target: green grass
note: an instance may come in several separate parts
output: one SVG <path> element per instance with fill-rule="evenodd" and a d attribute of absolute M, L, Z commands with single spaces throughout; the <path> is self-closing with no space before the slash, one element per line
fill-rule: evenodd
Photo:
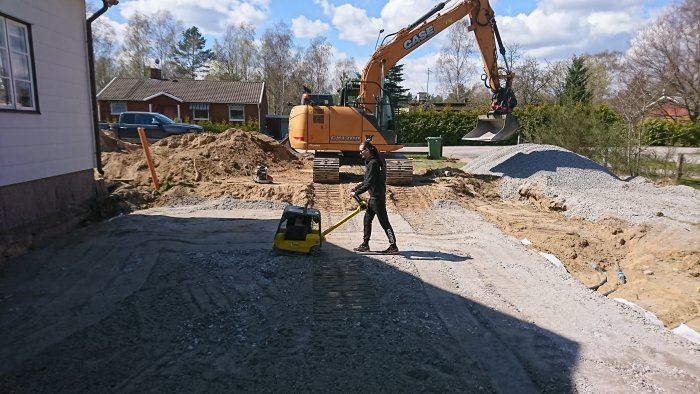
<path fill-rule="evenodd" d="M 427 154 L 419 153 L 409 153 L 404 155 L 413 161 L 414 172 L 422 173 L 428 170 L 447 167 L 460 168 L 464 166 L 464 163 L 454 159 L 450 159 L 444 157 L 438 160 L 432 160 L 427 158 Z"/>
<path fill-rule="evenodd" d="M 642 156 L 640 159 L 639 170 L 639 174 L 650 179 L 654 180 L 675 179 L 677 170 L 677 162 L 667 158 L 648 156 Z M 684 162 L 681 177 L 678 181 L 678 184 L 685 185 L 700 190 L 700 164 Z"/>

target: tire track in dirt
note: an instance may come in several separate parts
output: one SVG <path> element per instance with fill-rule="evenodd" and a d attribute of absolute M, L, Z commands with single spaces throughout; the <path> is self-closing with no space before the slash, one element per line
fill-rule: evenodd
<path fill-rule="evenodd" d="M 321 213 L 323 230 L 334 224 L 355 209 L 356 205 L 355 201 L 349 196 L 350 188 L 344 184 L 327 184 L 313 183 L 313 194 L 312 199 L 314 208 L 318 209 Z M 338 232 L 343 231 L 356 231 L 361 228 L 361 224 L 357 225 L 361 219 L 361 213 L 334 231 Z"/>
<path fill-rule="evenodd" d="M 368 313 L 379 312 L 379 301 L 377 292 L 371 281 L 362 271 L 362 263 L 357 261 L 345 259 L 332 262 L 325 262 L 314 264 L 313 281 L 313 313 L 315 318 L 321 320 L 336 320 L 345 321 L 350 317 L 359 317 Z"/>
<path fill-rule="evenodd" d="M 432 214 L 433 209 L 433 198 L 429 193 L 429 189 L 425 186 L 413 186 L 409 187 L 390 187 L 387 202 L 393 205 L 396 210 L 400 215 L 409 225 L 416 234 L 427 235 L 436 235 L 455 234 L 454 223 L 449 223 L 441 219 L 440 215 L 436 215 Z"/>

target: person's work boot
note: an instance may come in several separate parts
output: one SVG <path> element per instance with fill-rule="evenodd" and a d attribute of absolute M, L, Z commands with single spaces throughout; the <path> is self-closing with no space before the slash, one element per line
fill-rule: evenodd
<path fill-rule="evenodd" d="M 396 244 L 391 244 L 388 248 L 383 251 L 382 252 L 382 253 L 387 254 L 398 254 L 399 252 L 399 250 Z"/>
<path fill-rule="evenodd" d="M 369 245 L 365 243 L 363 243 L 357 247 L 353 249 L 353 251 L 358 252 L 369 252 L 370 250 Z"/>

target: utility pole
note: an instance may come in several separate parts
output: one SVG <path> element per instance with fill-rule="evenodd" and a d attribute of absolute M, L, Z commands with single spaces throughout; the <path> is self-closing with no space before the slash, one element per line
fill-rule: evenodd
<path fill-rule="evenodd" d="M 426 87 L 426 92 L 428 95 L 429 97 L 429 79 L 431 70 L 428 67 L 427 74 L 428 72 L 428 77 Z"/>

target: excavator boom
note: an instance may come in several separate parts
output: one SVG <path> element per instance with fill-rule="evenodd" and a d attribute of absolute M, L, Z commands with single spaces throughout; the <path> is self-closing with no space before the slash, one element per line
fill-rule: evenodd
<path fill-rule="evenodd" d="M 470 20 L 469 30 L 474 32 L 485 70 L 484 82 L 491 91 L 493 96 L 491 109 L 487 115 L 479 117 L 476 128 L 462 138 L 466 140 L 497 141 L 507 139 L 514 134 L 518 127 L 518 121 L 511 113 L 517 102 L 511 88 L 513 77 L 505 58 L 505 52 L 495 20 L 493 11 L 488 0 L 460 0 L 453 6 L 444 11 L 448 1 L 441 2 L 423 16 L 407 27 L 386 37 L 392 39 L 377 49 L 363 70 L 362 79 L 366 81 L 379 81 L 380 83 L 361 85 L 357 102 L 368 113 L 376 113 L 376 103 L 379 102 L 381 82 L 393 66 L 401 59 L 462 18 L 469 16 Z M 504 58 L 504 67 L 499 67 L 497 55 L 497 43 Z"/>

